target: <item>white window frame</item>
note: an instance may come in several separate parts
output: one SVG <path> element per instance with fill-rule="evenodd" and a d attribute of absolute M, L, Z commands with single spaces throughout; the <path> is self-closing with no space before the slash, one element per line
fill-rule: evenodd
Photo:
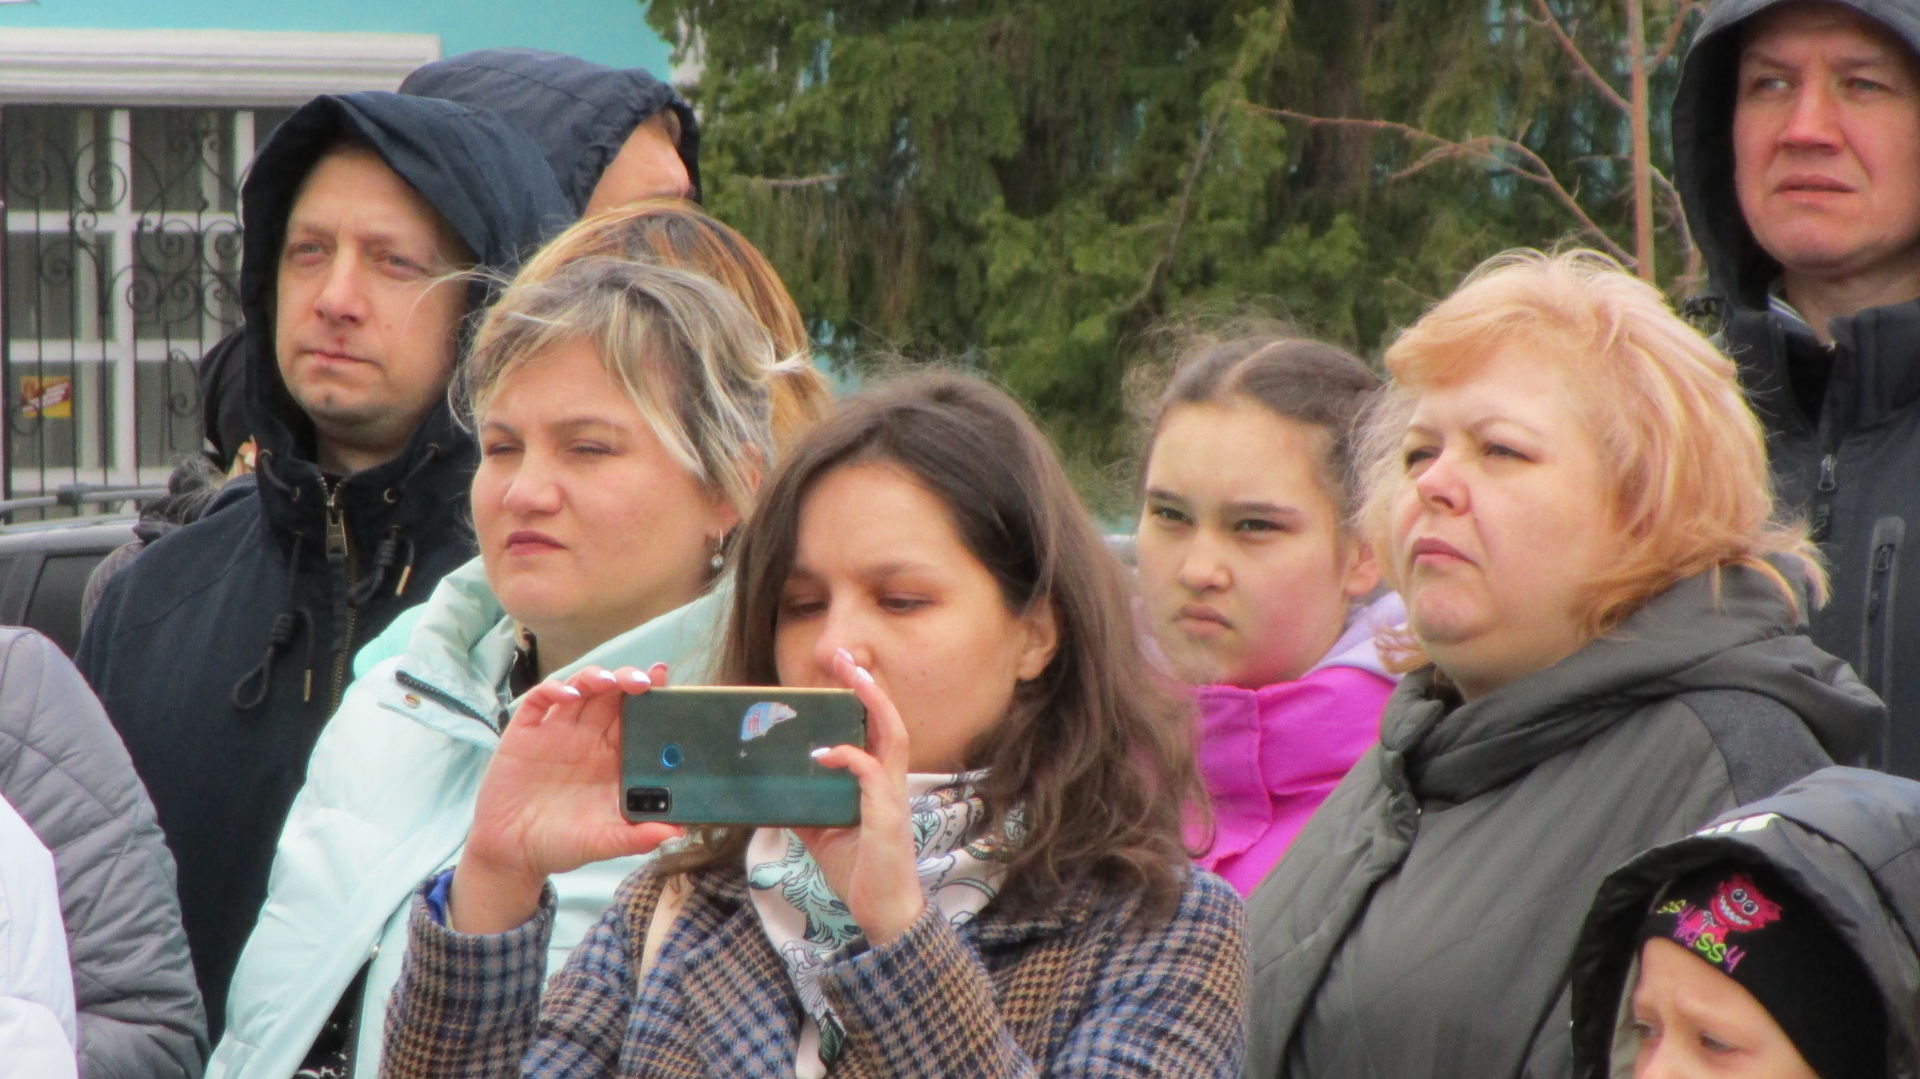
<path fill-rule="evenodd" d="M 263 107 L 297 105 L 319 94 L 396 89 L 406 73 L 441 56 L 439 35 L 421 34 L 200 30 L 136 30 L 44 28 L 7 28 L 0 36 L 0 104 L 173 105 L 215 107 Z"/>
<path fill-rule="evenodd" d="M 156 106 L 245 109 L 296 106 L 319 94 L 394 89 L 415 68 L 441 57 L 439 36 L 428 34 L 34 28 L 8 28 L 0 37 L 0 105 L 63 105 L 109 109 L 113 153 L 130 155 L 130 106 Z M 113 337 L 99 338 L 101 356 L 73 350 L 75 392 L 106 377 L 111 388 L 108 409 L 115 423 L 105 475 L 111 484 L 150 484 L 165 481 L 166 467 L 139 466 L 136 440 L 137 364 L 165 362 L 165 351 L 141 350 L 134 336 L 135 312 L 127 289 L 119 289 Z M 112 236 L 114 267 L 132 266 L 135 214 L 130 206 L 117 205 L 99 212 L 99 230 Z M 233 176 L 241 177 L 255 147 L 251 113 L 241 112 L 235 120 Z M 87 412 L 75 407 L 83 456 L 76 468 L 99 476 L 102 462 L 88 459 L 99 444 L 98 432 L 85 429 Z M 18 496 L 37 489 L 42 472 L 35 468 L 14 471 L 11 487 Z M 37 232 L 34 213 L 6 211 L 5 227 L 15 234 Z M 8 439 L 0 439 L 0 468 L 10 468 Z M 202 222 L 234 221 L 235 213 L 207 213 Z"/>

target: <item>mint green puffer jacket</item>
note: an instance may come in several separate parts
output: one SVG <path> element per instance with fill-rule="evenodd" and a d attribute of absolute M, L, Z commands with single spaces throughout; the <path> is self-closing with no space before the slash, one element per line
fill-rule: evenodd
<path fill-rule="evenodd" d="M 241 956 L 228 998 L 227 1027 L 207 1069 L 208 1079 L 288 1079 L 300 1064 L 361 966 L 371 964 L 355 1037 L 355 1075 L 377 1074 L 384 1009 L 405 953 L 407 902 L 420 881 L 457 862 L 469 826 L 477 787 L 514 702 L 507 689 L 515 629 L 488 586 L 478 558 L 445 577 L 415 617 L 397 622 L 393 632 L 405 634 L 404 646 L 357 677 L 315 745 L 305 785 L 294 802 L 276 850 L 266 903 Z M 707 680 L 728 604 L 728 579 L 713 591 L 605 643 L 569 667 L 670 664 L 677 684 Z M 548 968 L 557 970 L 641 858 L 593 864 L 552 880 L 560 901 Z M 367 646 L 371 655 L 394 652 L 398 641 L 384 638 Z"/>

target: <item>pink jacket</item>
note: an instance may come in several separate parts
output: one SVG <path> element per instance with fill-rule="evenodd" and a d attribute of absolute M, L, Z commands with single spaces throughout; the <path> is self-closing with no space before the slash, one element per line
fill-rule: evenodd
<path fill-rule="evenodd" d="M 1199 761 L 1214 813 L 1214 843 L 1196 862 L 1226 878 L 1243 896 L 1249 895 L 1275 865 L 1309 817 L 1345 775 L 1363 751 L 1378 739 L 1380 715 L 1397 679 L 1386 672 L 1372 640 L 1379 629 L 1405 620 L 1399 596 L 1389 593 L 1356 611 L 1335 647 L 1301 678 L 1252 690 L 1230 685 L 1197 686 Z M 1190 828 L 1189 842 L 1203 843 L 1205 836 Z"/>

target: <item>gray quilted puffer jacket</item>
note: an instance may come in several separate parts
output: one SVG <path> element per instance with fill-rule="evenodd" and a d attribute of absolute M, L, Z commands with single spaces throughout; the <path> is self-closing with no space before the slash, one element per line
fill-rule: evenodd
<path fill-rule="evenodd" d="M 168 1079 L 200 1075 L 207 1051 L 204 1016 L 181 925 L 173 860 L 126 751 L 93 693 L 57 646 L 33 630 L 0 627 L 0 791 L 53 854 L 73 968 L 82 1079 Z"/>

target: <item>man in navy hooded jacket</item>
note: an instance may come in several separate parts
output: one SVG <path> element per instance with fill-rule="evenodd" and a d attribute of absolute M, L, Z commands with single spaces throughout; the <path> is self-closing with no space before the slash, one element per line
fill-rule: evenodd
<path fill-rule="evenodd" d="M 259 446 L 256 487 L 155 543 L 107 587 L 76 657 L 126 742 L 178 862 L 183 919 L 214 1038 L 222 1025 L 227 981 L 261 904 L 280 826 L 304 776 L 310 749 L 344 689 L 353 652 L 472 553 L 464 505 L 475 449 L 447 406 L 445 387 L 464 346 L 468 314 L 490 298 L 487 285 L 446 276 L 470 265 L 505 274 L 572 215 L 537 147 L 491 112 L 424 98 L 367 93 L 316 98 L 288 117 L 260 152 L 243 187 L 242 339 L 248 417 Z"/>
<path fill-rule="evenodd" d="M 1672 114 L 1676 182 L 1707 265 L 1721 339 L 1764 426 L 1780 503 L 1803 512 L 1830 568 L 1830 601 L 1811 616 L 1811 636 L 1822 649 L 1848 661 L 1889 707 L 1889 736 L 1872 763 L 1898 774 L 1920 778 L 1920 664 L 1912 660 L 1920 635 L 1920 534 L 1920 492 L 1912 477 L 1920 466 L 1920 0 L 1714 0 L 1685 58 Z"/>
<path fill-rule="evenodd" d="M 426 64 L 409 74 L 400 87 L 401 94 L 441 99 L 495 112 L 536 144 L 575 213 L 584 215 L 656 197 L 699 199 L 699 129 L 692 107 L 669 85 L 642 68 L 616 69 L 573 56 L 541 50 L 506 48 L 473 51 Z M 252 433 L 245 409 L 239 334 L 218 342 L 201 360 L 197 376 L 203 400 L 203 428 L 219 468 L 226 469 Z"/>

